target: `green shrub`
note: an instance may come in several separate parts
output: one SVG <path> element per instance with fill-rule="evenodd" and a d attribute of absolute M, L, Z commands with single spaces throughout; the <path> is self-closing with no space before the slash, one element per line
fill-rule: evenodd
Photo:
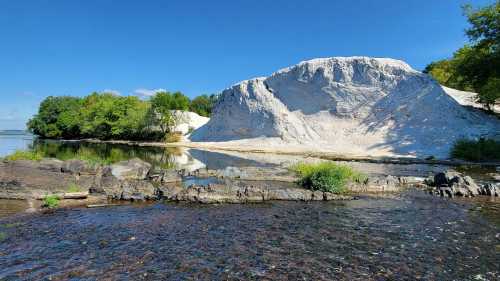
<path fill-rule="evenodd" d="M 335 193 L 342 193 L 346 192 L 346 185 L 349 181 L 354 182 L 363 182 L 366 180 L 366 176 L 358 172 L 346 165 L 341 165 L 330 162 L 323 162 L 319 163 L 299 163 L 289 168 L 300 176 L 298 183 L 305 188 L 312 190 L 316 190 Z"/>
<path fill-rule="evenodd" d="M 171 133 L 167 133 L 165 137 L 165 142 L 170 143 L 180 142 L 182 139 L 182 133 L 177 132 L 173 132 Z"/>
<path fill-rule="evenodd" d="M 80 185 L 79 187 L 76 183 L 72 183 L 70 184 L 69 185 L 67 191 L 71 193 L 80 192 L 81 190 Z"/>
<path fill-rule="evenodd" d="M 43 159 L 43 155 L 41 152 L 28 150 L 29 151 L 20 150 L 16 150 L 15 152 L 9 155 L 4 158 L 6 160 L 12 161 L 21 160 L 28 160 L 39 161 Z"/>
<path fill-rule="evenodd" d="M 43 207 L 51 209 L 57 208 L 59 204 L 60 199 L 59 198 L 57 195 L 47 195 L 43 200 Z"/>
<path fill-rule="evenodd" d="M 452 157 L 471 161 L 493 161 L 500 160 L 500 141 L 497 141 L 489 139 L 479 139 L 478 141 L 470 140 L 460 140 L 455 143 L 452 149 L 451 154 Z"/>

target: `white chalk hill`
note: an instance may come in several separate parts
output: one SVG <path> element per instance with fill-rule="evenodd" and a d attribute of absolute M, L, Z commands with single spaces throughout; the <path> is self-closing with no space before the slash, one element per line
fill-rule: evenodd
<path fill-rule="evenodd" d="M 266 78 L 257 78 L 241 82 L 224 91 L 209 122 L 191 134 L 191 141 L 238 143 L 245 145 L 273 144 L 284 147 L 289 145 L 317 150 L 363 155 L 402 155 L 447 157 L 451 147 L 457 139 L 487 136 L 499 137 L 500 123 L 496 118 L 476 109 L 464 107 L 446 93 L 440 85 L 428 76 L 413 69 L 402 61 L 383 58 L 353 57 L 334 57 L 306 61 L 279 71 Z"/>

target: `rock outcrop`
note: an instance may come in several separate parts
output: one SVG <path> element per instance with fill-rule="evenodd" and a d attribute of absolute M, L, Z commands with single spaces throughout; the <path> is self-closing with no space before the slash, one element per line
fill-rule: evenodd
<path fill-rule="evenodd" d="M 95 174 L 88 174 L 88 172 L 94 169 L 88 165 L 82 166 L 74 160 L 66 162 L 54 159 L 45 159 L 39 162 L 37 161 L 27 161 L 23 160 L 15 161 L 0 161 L 0 197 L 7 199 L 20 199 L 39 198 L 49 194 L 67 192 L 70 186 L 77 186 L 83 191 L 88 190 L 95 185 Z"/>
<path fill-rule="evenodd" d="M 433 156 L 443 158 L 448 156 L 450 148 L 458 138 L 477 138 L 483 136 L 499 137 L 500 121 L 480 111 L 464 107 L 446 93 L 438 83 L 428 76 L 413 69 L 404 62 L 390 59 L 359 57 L 337 57 L 311 60 L 279 71 L 266 78 L 258 78 L 241 82 L 223 92 L 209 122 L 191 134 L 191 141 L 212 142 L 237 142 L 258 147 L 259 143 L 282 145 L 292 144 L 316 149 L 364 155 L 412 155 L 420 157 Z"/>
<path fill-rule="evenodd" d="M 274 170 L 267 168 L 267 174 L 256 168 L 250 169 L 246 175 L 240 170 L 230 170 L 235 174 L 230 174 L 225 170 L 208 173 L 168 170 L 152 170 L 150 164 L 139 159 L 133 159 L 106 166 L 92 165 L 80 160 L 61 161 L 52 159 L 46 159 L 40 162 L 34 161 L 0 161 L 0 199 L 40 199 L 50 194 L 65 194 L 72 187 L 77 186 L 82 192 L 101 195 L 114 200 L 158 200 L 162 199 L 203 203 L 236 203 L 259 202 L 271 200 L 298 200 L 302 201 L 333 200 L 340 200 L 349 199 L 349 196 L 342 196 L 324 192 L 315 192 L 301 188 L 293 183 L 293 178 L 282 177 L 283 169 Z M 182 175 L 196 174 L 203 180 L 212 177 L 223 179 L 224 183 L 213 183 L 184 186 Z M 257 176 L 261 179 L 264 174 L 274 180 L 255 180 Z"/>
<path fill-rule="evenodd" d="M 451 197 L 457 196 L 464 197 L 472 197 L 480 195 L 495 196 L 500 196 L 500 187 L 494 183 L 487 183 L 483 185 L 478 184 L 469 176 L 464 176 L 463 174 L 449 170 L 450 171 L 441 172 L 436 174 L 432 177 L 428 178 L 425 182 L 429 187 L 429 193 L 437 195 Z"/>
<path fill-rule="evenodd" d="M 162 188 L 162 196 L 168 200 L 193 202 L 200 203 L 254 203 L 272 200 L 312 201 L 341 200 L 348 200 L 353 198 L 351 196 L 334 194 L 329 192 L 313 191 L 299 188 L 288 183 L 274 183 L 262 181 L 260 182 L 249 182 L 234 180 L 230 180 L 222 184 L 209 184 L 205 186 L 193 185 L 183 188 L 177 186 L 167 185 Z"/>

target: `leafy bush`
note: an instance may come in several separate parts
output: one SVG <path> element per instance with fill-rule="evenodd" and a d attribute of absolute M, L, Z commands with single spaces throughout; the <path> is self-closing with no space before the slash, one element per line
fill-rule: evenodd
<path fill-rule="evenodd" d="M 451 154 L 452 157 L 471 161 L 489 161 L 500 160 L 500 141 L 497 141 L 489 139 L 479 139 L 478 141 L 470 140 L 460 140 L 455 143 L 452 149 Z"/>
<path fill-rule="evenodd" d="M 177 132 L 172 132 L 174 133 L 167 133 L 165 137 L 165 142 L 170 143 L 176 142 L 180 142 L 182 138 L 182 134 Z"/>
<path fill-rule="evenodd" d="M 57 195 L 47 195 L 43 200 L 43 207 L 51 209 L 57 208 L 59 204 L 60 199 L 59 198 Z"/>
<path fill-rule="evenodd" d="M 296 172 L 300 177 L 299 184 L 305 188 L 313 190 L 336 193 L 342 193 L 346 192 L 346 184 L 350 181 L 359 182 L 363 182 L 366 180 L 366 176 L 345 165 L 339 165 L 332 162 L 322 162 L 320 163 L 299 163 L 291 167 L 291 170 Z"/>
<path fill-rule="evenodd" d="M 80 185 L 79 187 L 76 183 L 72 183 L 70 184 L 69 185 L 67 191 L 71 193 L 80 192 L 81 190 Z"/>
<path fill-rule="evenodd" d="M 4 159 L 11 161 L 22 160 L 28 160 L 39 161 L 43 159 L 43 155 L 41 152 L 28 150 L 29 151 L 20 150 L 16 150 L 14 153 L 7 156 Z"/>
<path fill-rule="evenodd" d="M 214 106 L 215 106 L 219 97 L 218 95 L 213 94 L 209 96 L 207 95 L 202 95 L 197 97 L 192 100 L 189 106 L 190 111 L 194 112 L 200 115 L 201 116 L 210 117 L 211 114 Z"/>

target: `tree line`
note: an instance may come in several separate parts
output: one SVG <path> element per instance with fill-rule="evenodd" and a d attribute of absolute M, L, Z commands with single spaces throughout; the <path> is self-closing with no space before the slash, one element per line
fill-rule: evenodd
<path fill-rule="evenodd" d="M 93 93 L 83 98 L 68 96 L 49 96 L 41 102 L 37 114 L 27 122 L 28 129 L 33 133 L 44 138 L 67 139 L 96 138 L 103 140 L 115 139 L 130 140 L 163 140 L 175 127 L 180 120 L 175 110 L 190 111 L 209 117 L 217 100 L 217 95 L 202 95 L 191 100 L 182 93 L 158 92 L 147 100 L 142 100 L 135 96 L 121 96 L 110 93 Z"/>
<path fill-rule="evenodd" d="M 497 2 L 481 8 L 475 9 L 469 5 L 463 6 L 464 13 L 467 18 L 470 25 L 465 31 L 470 42 L 455 52 L 451 58 L 437 61 L 430 64 L 425 68 L 424 72 L 429 74 L 441 84 L 453 88 L 461 90 L 478 92 L 478 102 L 482 103 L 488 110 L 492 110 L 493 106 L 500 103 L 500 1 L 494 1 Z"/>

